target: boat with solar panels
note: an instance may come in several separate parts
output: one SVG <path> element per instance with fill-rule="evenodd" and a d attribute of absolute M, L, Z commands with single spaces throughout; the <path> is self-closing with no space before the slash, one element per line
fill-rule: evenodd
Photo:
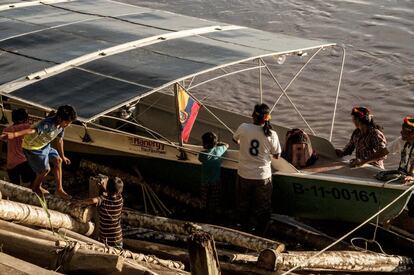
<path fill-rule="evenodd" d="M 77 110 L 79 121 L 65 130 L 65 149 L 81 155 L 92 155 L 116 164 L 125 163 L 138 167 L 146 179 L 164 183 L 185 192 L 198 193 L 201 169 L 198 155 L 202 149 L 200 136 L 207 131 L 214 131 L 222 141 L 232 144 L 223 159 L 222 174 L 226 192 L 231 196 L 234 185 L 238 160 L 238 147 L 231 142 L 232 133 L 240 124 L 252 120 L 243 109 L 248 110 L 257 102 L 266 102 L 274 109 L 287 107 L 279 103 L 283 97 L 293 109 L 298 118 L 306 124 L 312 145 L 318 152 L 319 158 L 313 166 L 299 170 L 282 158 L 272 160 L 274 187 L 274 211 L 291 216 L 315 219 L 362 222 L 398 197 L 403 196 L 380 215 L 380 221 L 386 221 L 395 217 L 405 208 L 410 195 L 405 185 L 385 184 L 373 178 L 379 169 L 371 166 L 351 169 L 347 163 L 337 159 L 331 140 L 333 131 L 345 56 L 344 48 L 334 43 L 288 36 L 235 25 L 227 24 L 105 0 L 51 0 L 0 4 L 0 55 L 0 91 L 2 103 L 1 123 L 5 127 L 10 121 L 10 110 L 24 106 L 29 110 L 32 121 L 37 121 L 59 105 L 70 104 Z M 329 81 L 333 102 L 330 134 L 329 139 L 316 135 L 294 101 L 292 85 L 312 63 L 323 69 L 325 58 L 336 60 L 339 76 L 334 85 Z M 189 124 L 191 111 L 180 105 L 179 96 L 199 107 L 196 118 Z M 329 82 L 315 80 L 316 90 L 309 96 L 315 96 L 319 93 L 326 98 L 324 85 Z M 289 127 L 273 124 L 283 145 Z M 191 125 L 187 136 L 183 139 L 183 129 Z M 306 101 L 307 92 L 298 97 Z M 239 98 L 252 100 L 248 104 Z M 290 68 L 293 73 L 285 75 Z"/>

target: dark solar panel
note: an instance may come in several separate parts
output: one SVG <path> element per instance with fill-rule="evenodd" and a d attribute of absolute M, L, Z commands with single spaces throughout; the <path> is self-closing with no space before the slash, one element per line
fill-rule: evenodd
<path fill-rule="evenodd" d="M 212 67 L 212 65 L 207 63 L 195 62 L 191 60 L 177 58 L 173 56 L 159 54 L 143 49 L 137 49 L 115 55 L 106 57 L 89 63 L 82 66 L 82 67 L 105 74 L 117 77 L 156 88 L 174 80 L 199 71 Z"/>
<path fill-rule="evenodd" d="M 20 34 L 29 32 L 41 29 L 41 26 L 38 26 L 26 23 L 8 19 L 4 18 L 0 18 L 0 40 L 3 40 Z"/>
<path fill-rule="evenodd" d="M 0 85 L 4 84 L 22 77 L 26 76 L 34 71 L 39 71 L 45 68 L 52 66 L 53 64 L 36 60 L 30 59 L 20 56 L 1 51 L 0 52 L 0 66 L 1 70 L 0 77 Z"/>
<path fill-rule="evenodd" d="M 72 69 L 65 72 L 32 84 L 12 93 L 12 96 L 20 98 L 24 100 L 31 101 L 44 106 L 52 107 L 57 107 L 64 104 L 69 104 L 75 107 L 80 118 L 87 119 L 92 117 L 110 108 L 146 92 L 150 89 L 130 84 L 120 81 L 100 76 L 76 69 Z"/>
<path fill-rule="evenodd" d="M 153 40 L 150 44 L 132 49 L 128 48 L 114 55 L 102 56 L 94 60 L 86 60 L 82 67 L 90 72 L 69 67 L 58 74 L 47 76 L 32 84 L 11 92 L 11 96 L 40 105 L 53 108 L 63 104 L 72 104 L 77 108 L 80 116 L 87 120 L 173 81 L 221 66 L 260 56 L 321 46 L 322 42 L 292 37 L 245 28 L 212 32 L 193 36 L 190 32 L 179 33 L 183 37 Z M 90 0 L 82 0 L 42 5 L 37 5 L 0 11 L 0 51 L 0 67 L 2 71 L 0 78 L 0 85 L 33 73 L 107 48 L 142 39 L 163 34 L 175 34 L 169 30 L 179 31 L 224 24 L 110 1 Z M 12 37 L 39 29 L 43 30 L 16 37 Z"/>

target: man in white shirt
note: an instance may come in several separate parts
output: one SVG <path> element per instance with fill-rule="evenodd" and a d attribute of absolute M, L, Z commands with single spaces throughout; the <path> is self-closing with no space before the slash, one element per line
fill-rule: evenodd
<path fill-rule="evenodd" d="M 252 115 L 253 123 L 242 123 L 233 135 L 233 140 L 240 145 L 239 156 L 238 178 L 236 185 L 236 203 L 239 221 L 242 225 L 242 230 L 255 231 L 259 234 L 263 234 L 265 232 L 272 210 L 271 200 L 273 187 L 272 186 L 272 180 L 271 161 L 272 157 L 278 158 L 281 153 L 281 148 L 278 136 L 271 128 L 270 121 L 270 108 L 265 104 L 256 104 Z"/>

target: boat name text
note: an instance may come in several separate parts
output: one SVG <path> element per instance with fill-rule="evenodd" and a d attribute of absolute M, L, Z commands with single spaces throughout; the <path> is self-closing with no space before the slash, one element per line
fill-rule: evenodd
<path fill-rule="evenodd" d="M 135 137 L 129 137 L 130 144 L 135 146 L 139 146 L 140 147 L 142 151 L 152 152 L 161 153 L 165 153 L 165 145 L 161 143 L 155 141 L 143 139 Z"/>

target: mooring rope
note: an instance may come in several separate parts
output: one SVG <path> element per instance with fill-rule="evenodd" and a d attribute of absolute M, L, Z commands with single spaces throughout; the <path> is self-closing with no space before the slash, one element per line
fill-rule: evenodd
<path fill-rule="evenodd" d="M 356 231 L 373 219 L 379 215 L 387 209 L 392 205 L 403 197 L 408 193 L 413 191 L 414 189 L 414 185 L 412 182 L 412 185 L 396 198 L 380 210 L 349 232 L 344 235 L 340 238 L 317 253 L 306 260 L 303 264 L 299 265 L 296 266 L 281 274 L 284 275 L 289 274 L 293 271 L 299 268 L 307 263 L 312 259 L 320 255 L 324 252 L 332 247 L 342 241 Z"/>

